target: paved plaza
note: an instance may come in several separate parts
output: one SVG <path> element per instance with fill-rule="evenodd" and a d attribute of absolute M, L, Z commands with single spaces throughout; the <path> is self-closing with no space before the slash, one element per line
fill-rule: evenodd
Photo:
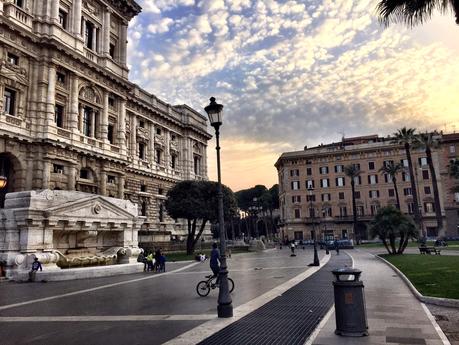
<path fill-rule="evenodd" d="M 160 274 L 144 273 L 75 281 L 21 284 L 8 282 L 0 284 L 0 334 L 1 344 L 163 344 L 279 344 L 448 344 L 427 308 L 417 300 L 394 272 L 370 253 L 359 250 L 341 251 L 341 255 L 320 253 L 323 266 L 319 269 L 307 266 L 313 259 L 312 248 L 298 249 L 296 257 L 291 257 L 289 249 L 272 249 L 264 252 L 234 255 L 229 261 L 230 275 L 237 285 L 233 294 L 234 317 L 229 319 L 217 319 L 216 312 L 218 290 L 214 290 L 205 298 L 198 297 L 195 291 L 196 283 L 209 273 L 208 263 L 168 263 L 167 272 Z M 334 267 L 352 264 L 363 271 L 369 331 L 370 336 L 361 338 L 345 338 L 334 335 L 335 322 L 333 312 L 332 275 L 329 271 Z"/>

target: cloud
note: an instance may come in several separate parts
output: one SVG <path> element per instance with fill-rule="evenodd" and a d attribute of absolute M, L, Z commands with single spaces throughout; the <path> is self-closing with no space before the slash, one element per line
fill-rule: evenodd
<path fill-rule="evenodd" d="M 170 18 L 163 18 L 159 20 L 158 21 L 158 22 L 154 24 L 149 24 L 148 26 L 148 30 L 150 33 L 157 34 L 165 33 L 165 32 L 169 31 L 169 27 L 172 25 L 174 21 Z"/>
<path fill-rule="evenodd" d="M 291 149 L 339 140 L 343 131 L 346 136 L 391 133 L 400 126 L 409 126 L 430 128 L 459 125 L 456 109 L 459 105 L 459 82 L 456 77 L 459 73 L 459 44 L 450 33 L 456 30 L 452 18 L 441 19 L 435 18 L 427 26 L 409 30 L 400 26 L 383 29 L 375 18 L 374 1 L 335 0 L 313 1 L 290 0 L 282 2 L 268 0 L 170 1 L 154 1 L 159 13 L 154 12 L 153 2 L 145 1 L 150 11 L 138 17 L 129 32 L 129 61 L 132 66 L 131 76 L 146 89 L 173 104 L 186 103 L 201 111 L 208 98 L 212 95 L 225 105 L 226 118 L 224 126 L 228 142 L 232 145 L 231 158 L 244 153 L 236 148 L 235 143 L 244 145 L 289 143 Z M 233 163 L 241 169 L 249 162 L 242 158 L 245 164 Z M 271 165 L 263 165 L 264 169 L 272 169 L 275 159 Z"/>

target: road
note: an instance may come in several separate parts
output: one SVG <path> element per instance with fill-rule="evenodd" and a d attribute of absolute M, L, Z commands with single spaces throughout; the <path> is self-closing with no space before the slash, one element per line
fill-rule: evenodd
<path fill-rule="evenodd" d="M 0 283 L 0 344 L 112 344 L 161 344 L 216 317 L 218 290 L 212 290 L 209 296 L 202 298 L 195 293 L 195 284 L 210 272 L 208 262 L 201 263 L 181 262 L 179 263 L 167 263 L 167 273 L 144 273 L 92 279 L 58 282 L 16 283 L 10 282 Z M 235 308 L 252 300 L 306 271 L 313 258 L 312 248 L 297 249 L 297 257 L 290 257 L 290 251 L 285 246 L 283 250 L 273 249 L 260 253 L 237 254 L 228 260 L 230 275 L 234 280 L 236 286 L 232 296 Z"/>

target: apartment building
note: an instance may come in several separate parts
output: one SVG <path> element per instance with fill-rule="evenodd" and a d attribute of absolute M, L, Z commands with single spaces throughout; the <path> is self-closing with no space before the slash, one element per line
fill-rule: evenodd
<path fill-rule="evenodd" d="M 450 166 L 455 160 L 459 160 L 459 133 L 453 133 L 451 134 L 445 134 L 442 136 L 441 153 L 441 179 L 444 186 L 444 198 L 445 204 L 444 208 L 446 220 L 446 232 L 447 236 L 455 237 L 459 235 L 459 179 L 452 177 L 450 171 Z"/>
<path fill-rule="evenodd" d="M 186 229 L 179 223 L 167 216 L 164 206 L 167 191 L 178 181 L 186 179 L 207 179 L 207 141 L 212 137 L 207 131 L 206 118 L 187 105 L 170 105 L 129 81 L 126 60 L 128 22 L 142 10 L 134 0 L 93 0 L 15 0 L 0 2 L 0 174 L 7 178 L 7 184 L 0 193 L 0 208 L 8 192 L 43 189 L 79 191 L 130 200 L 139 206 L 141 216 L 145 217 L 140 234 L 152 241 L 156 239 L 167 240 L 173 235 L 186 235 Z"/>
<path fill-rule="evenodd" d="M 369 239 L 368 225 L 380 208 L 387 205 L 396 205 L 396 195 L 391 177 L 379 171 L 382 166 L 392 161 L 408 166 L 404 148 L 391 142 L 391 138 L 370 135 L 361 137 L 345 138 L 339 142 L 317 146 L 299 151 L 283 153 L 275 164 L 278 171 L 281 221 L 281 236 L 285 239 L 312 239 L 314 230 L 318 239 L 358 239 Z M 413 193 L 417 193 L 422 217 L 422 227 L 428 236 L 437 236 L 437 224 L 435 219 L 434 198 L 431 178 L 424 149 L 419 148 L 411 150 L 417 191 L 411 190 L 410 177 L 408 170 L 396 177 L 402 213 L 414 214 Z M 350 164 L 356 165 L 362 172 L 355 182 L 357 212 L 359 224 L 355 235 L 353 229 L 352 196 L 350 178 L 344 175 L 344 167 Z M 437 176 L 444 175 L 444 145 L 433 153 L 433 160 Z M 438 185 L 441 198 L 441 208 L 445 209 L 445 194 L 444 179 L 439 178 Z M 457 235 L 457 231 L 449 230 L 448 236 Z M 308 191 L 308 186 L 314 189 Z"/>

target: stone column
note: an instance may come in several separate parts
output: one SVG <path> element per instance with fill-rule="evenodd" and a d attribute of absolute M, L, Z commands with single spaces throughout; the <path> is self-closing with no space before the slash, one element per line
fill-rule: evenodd
<path fill-rule="evenodd" d="M 137 129 L 136 128 L 137 124 L 137 120 L 135 115 L 133 115 L 131 121 L 131 154 L 134 159 L 137 158 L 137 150 L 136 133 Z"/>
<path fill-rule="evenodd" d="M 127 22 L 123 22 L 121 26 L 120 39 L 120 51 L 119 49 L 120 55 L 120 63 L 124 66 L 126 66 L 126 62 L 127 44 L 127 34 L 128 24 Z"/>
<path fill-rule="evenodd" d="M 51 165 L 50 161 L 46 160 L 44 160 L 42 164 L 43 169 L 42 174 L 42 189 L 48 189 L 49 187 L 50 177 L 50 173 Z"/>
<path fill-rule="evenodd" d="M 79 101 L 78 103 L 79 93 L 78 87 L 79 83 L 78 76 L 76 75 L 72 75 L 71 80 L 71 102 L 69 114 L 68 125 L 69 123 L 69 128 L 72 132 L 76 132 L 78 129 L 78 124 L 79 118 L 78 107 Z"/>
<path fill-rule="evenodd" d="M 81 134 L 84 134 L 83 123 L 84 112 L 84 108 L 85 107 L 81 106 L 79 108 L 79 116 L 78 121 L 79 125 L 79 130 Z"/>
<path fill-rule="evenodd" d="M 97 41 L 97 28 L 95 25 L 93 28 L 92 45 L 92 49 L 94 52 L 98 52 L 97 45 L 96 47 Z"/>
<path fill-rule="evenodd" d="M 109 115 L 108 111 L 109 107 L 109 92 L 105 90 L 104 94 L 103 107 L 101 116 L 100 135 L 100 139 L 108 143 L 108 129 Z"/>
<path fill-rule="evenodd" d="M 125 177 L 122 175 L 120 175 L 118 181 L 118 198 L 120 199 L 124 199 L 124 191 Z"/>
<path fill-rule="evenodd" d="M 170 154 L 170 131 L 165 131 L 164 135 L 165 141 L 164 160 L 164 164 L 166 168 L 166 171 L 170 170 L 170 166 L 169 163 L 171 159 Z"/>
<path fill-rule="evenodd" d="M 86 26 L 86 22 L 83 17 L 82 19 L 81 36 L 81 38 L 84 42 L 84 46 L 86 46 L 85 38 Z"/>
<path fill-rule="evenodd" d="M 118 119 L 118 145 L 120 146 L 122 153 L 125 153 L 126 147 L 126 101 L 127 100 L 123 99 L 120 102 L 120 107 Z"/>
<path fill-rule="evenodd" d="M 28 173 L 26 173 L 26 177 L 25 190 L 32 190 L 33 188 L 33 182 L 32 177 L 33 179 L 33 174 L 30 172 L 33 172 L 34 168 L 34 159 L 35 161 L 36 157 L 34 157 L 33 153 L 29 152 L 27 153 L 26 168 Z"/>
<path fill-rule="evenodd" d="M 100 176 L 100 194 L 104 196 L 108 195 L 107 194 L 107 174 L 105 171 L 101 171 Z"/>
<path fill-rule="evenodd" d="M 73 0 L 73 32 L 77 37 L 81 38 L 83 34 L 83 32 L 81 32 L 81 16 L 82 0 Z"/>
<path fill-rule="evenodd" d="M 103 43 L 102 52 L 105 57 L 109 57 L 110 42 L 110 38 L 111 18 L 111 9 L 107 8 L 104 13 L 103 30 Z"/>
<path fill-rule="evenodd" d="M 48 85 L 46 103 L 46 114 L 47 112 L 46 121 L 47 125 L 54 125 L 55 107 L 55 97 L 56 75 L 56 67 L 52 64 L 49 65 L 48 74 Z"/>
<path fill-rule="evenodd" d="M 92 138 L 95 138 L 96 120 L 96 112 L 93 110 L 92 109 L 90 116 L 91 120 L 90 135 Z"/>
<path fill-rule="evenodd" d="M 73 191 L 75 190 L 76 178 L 76 166 L 72 164 L 68 166 L 67 183 L 67 188 L 69 191 Z"/>
<path fill-rule="evenodd" d="M 59 21 L 59 0 L 51 0 L 51 9 L 50 18 L 51 22 L 58 23 Z"/>
<path fill-rule="evenodd" d="M 153 166 L 154 165 L 155 159 L 155 149 L 154 142 L 155 132 L 155 128 L 153 123 L 151 123 L 150 132 L 150 140 L 149 144 L 150 158 L 150 162 Z"/>
<path fill-rule="evenodd" d="M 202 167 L 202 175 L 205 177 L 207 177 L 207 145 L 203 145 L 204 149 L 203 148 L 202 161 L 201 165 Z"/>

